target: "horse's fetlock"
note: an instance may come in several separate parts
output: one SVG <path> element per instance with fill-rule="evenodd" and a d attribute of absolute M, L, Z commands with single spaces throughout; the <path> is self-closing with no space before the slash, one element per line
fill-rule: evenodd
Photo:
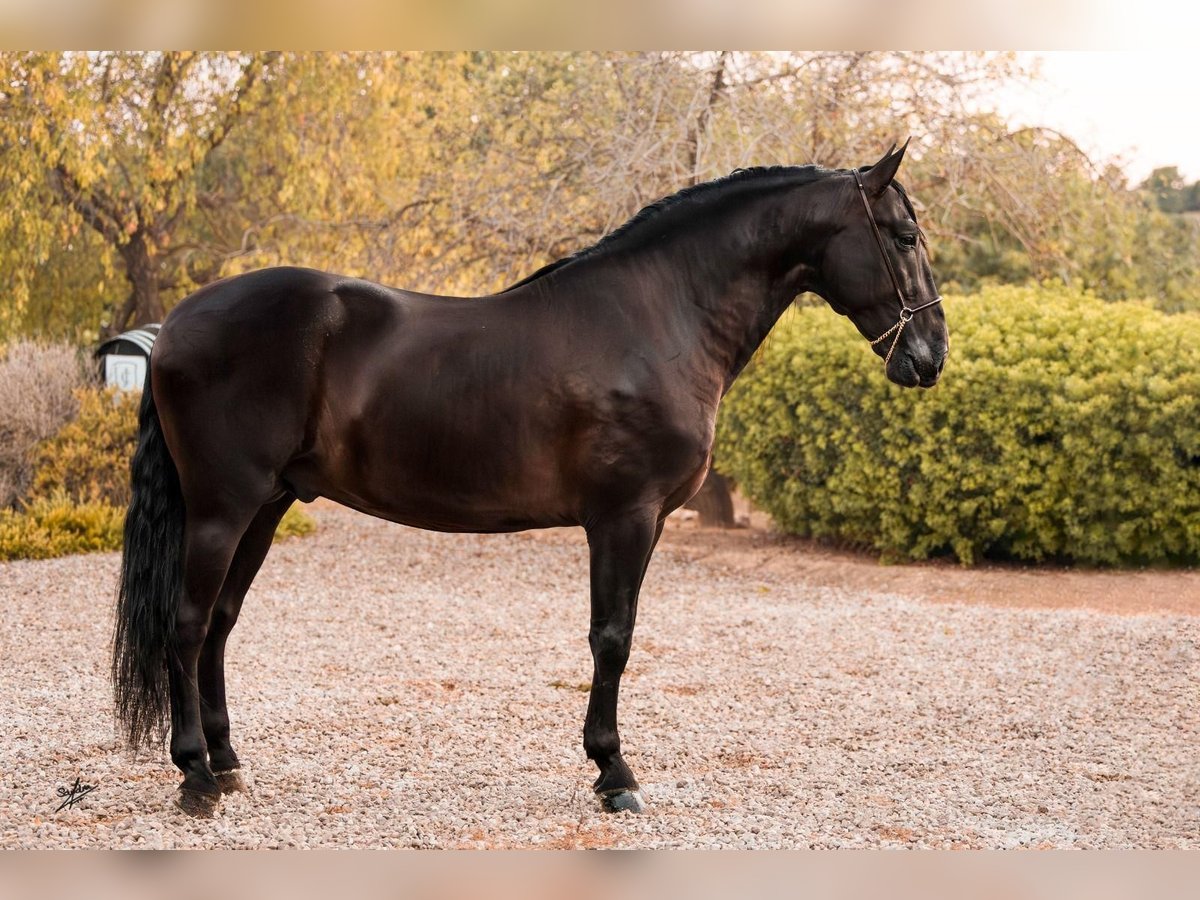
<path fill-rule="evenodd" d="M 584 735 L 584 746 L 586 757 L 602 765 L 620 754 L 620 740 L 617 731 L 612 728 L 598 728 Z"/>

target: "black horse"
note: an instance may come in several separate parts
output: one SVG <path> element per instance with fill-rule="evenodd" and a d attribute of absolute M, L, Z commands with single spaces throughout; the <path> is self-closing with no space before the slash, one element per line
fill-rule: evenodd
<path fill-rule="evenodd" d="M 593 246 L 547 267 L 497 295 L 466 299 L 425 295 L 307 269 L 275 268 L 226 279 L 191 294 L 167 317 L 154 348 L 140 415 L 140 442 L 132 465 L 133 497 L 127 518 L 113 657 L 116 709 L 132 746 L 163 732 L 169 710 L 171 758 L 184 775 L 179 804 L 194 815 L 214 812 L 221 793 L 242 787 L 229 731 L 223 667 L 224 645 L 283 513 L 295 501 L 323 496 L 365 513 L 408 525 L 450 532 L 503 532 L 574 524 L 585 528 L 590 549 L 592 686 L 582 745 L 600 770 L 594 789 L 608 809 L 642 809 L 638 783 L 621 756 L 617 725 L 618 687 L 630 649 L 640 586 L 666 516 L 698 490 L 709 468 L 718 403 L 784 310 L 803 292 L 814 291 L 872 341 L 893 383 L 928 387 L 938 381 L 949 345 L 945 321 L 913 207 L 895 179 L 903 148 L 862 169 L 829 170 L 813 166 L 745 169 L 660 200 Z"/>

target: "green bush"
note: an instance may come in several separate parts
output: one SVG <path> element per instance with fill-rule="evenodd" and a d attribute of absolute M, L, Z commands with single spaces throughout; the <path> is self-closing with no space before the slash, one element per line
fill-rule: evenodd
<path fill-rule="evenodd" d="M 31 494 L 18 508 L 0 511 L 0 560 L 45 558 L 75 553 L 119 550 L 122 546 L 124 517 L 130 494 L 130 461 L 137 442 L 137 413 L 141 396 L 91 388 L 75 392 L 79 414 L 35 447 Z M 275 541 L 314 532 L 316 521 L 299 506 L 290 507 L 276 531 Z"/>
<path fill-rule="evenodd" d="M 303 507 L 294 504 L 285 513 L 276 530 L 273 541 L 277 542 L 293 537 L 301 537 L 310 534 L 316 530 L 316 521 L 311 515 L 304 511 Z"/>
<path fill-rule="evenodd" d="M 23 559 L 43 559 L 81 553 L 115 551 L 122 548 L 125 509 L 103 501 L 78 503 L 61 493 L 52 496 L 35 499 L 18 510 L 8 509 L 0 510 L 0 561 Z M 275 542 L 312 533 L 316 527 L 315 520 L 300 507 L 292 506 L 285 515 L 274 535 Z"/>
<path fill-rule="evenodd" d="M 70 554 L 116 550 L 121 548 L 124 510 L 103 502 L 79 504 L 60 492 L 55 496 L 36 499 L 20 510 L 0 509 L 0 560 L 27 559 L 42 559 Z"/>
<path fill-rule="evenodd" d="M 870 546 L 892 560 L 950 553 L 966 564 L 983 557 L 1110 564 L 1200 563 L 1200 315 L 1164 315 L 1140 303 L 1104 303 L 1088 295 L 1048 286 L 992 289 L 946 301 L 952 349 L 942 382 L 930 391 L 904 389 L 886 382 L 880 362 L 850 325 L 824 309 L 799 309 L 777 328 L 762 355 L 731 392 L 721 412 L 716 457 L 728 475 L 787 532 Z"/>
<path fill-rule="evenodd" d="M 140 400 L 140 393 L 123 393 L 113 389 L 92 389 L 77 390 L 78 415 L 59 429 L 55 435 L 39 444 L 34 457 L 34 471 L 31 497 L 41 497 L 62 493 L 82 504 L 103 502 L 123 508 L 128 505 L 130 497 L 130 461 L 137 444 L 137 416 Z"/>

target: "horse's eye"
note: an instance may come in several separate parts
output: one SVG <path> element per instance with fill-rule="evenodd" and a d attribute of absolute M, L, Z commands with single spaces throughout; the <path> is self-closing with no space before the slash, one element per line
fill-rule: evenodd
<path fill-rule="evenodd" d="M 906 249 L 913 249 L 917 246 L 918 240 L 918 236 L 914 233 L 900 235 L 897 239 L 900 246 Z"/>

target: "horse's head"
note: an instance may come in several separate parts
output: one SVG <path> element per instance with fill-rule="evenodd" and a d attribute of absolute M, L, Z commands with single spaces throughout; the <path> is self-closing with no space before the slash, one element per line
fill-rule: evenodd
<path fill-rule="evenodd" d="M 862 335 L 872 341 L 876 353 L 885 360 L 887 378 L 900 385 L 930 387 L 938 381 L 948 350 L 948 331 L 927 252 L 925 238 L 917 223 L 913 206 L 894 178 L 908 144 L 896 151 L 888 153 L 874 165 L 848 172 L 838 190 L 832 234 L 827 243 L 820 268 L 819 293 L 837 313 L 848 316 Z"/>

